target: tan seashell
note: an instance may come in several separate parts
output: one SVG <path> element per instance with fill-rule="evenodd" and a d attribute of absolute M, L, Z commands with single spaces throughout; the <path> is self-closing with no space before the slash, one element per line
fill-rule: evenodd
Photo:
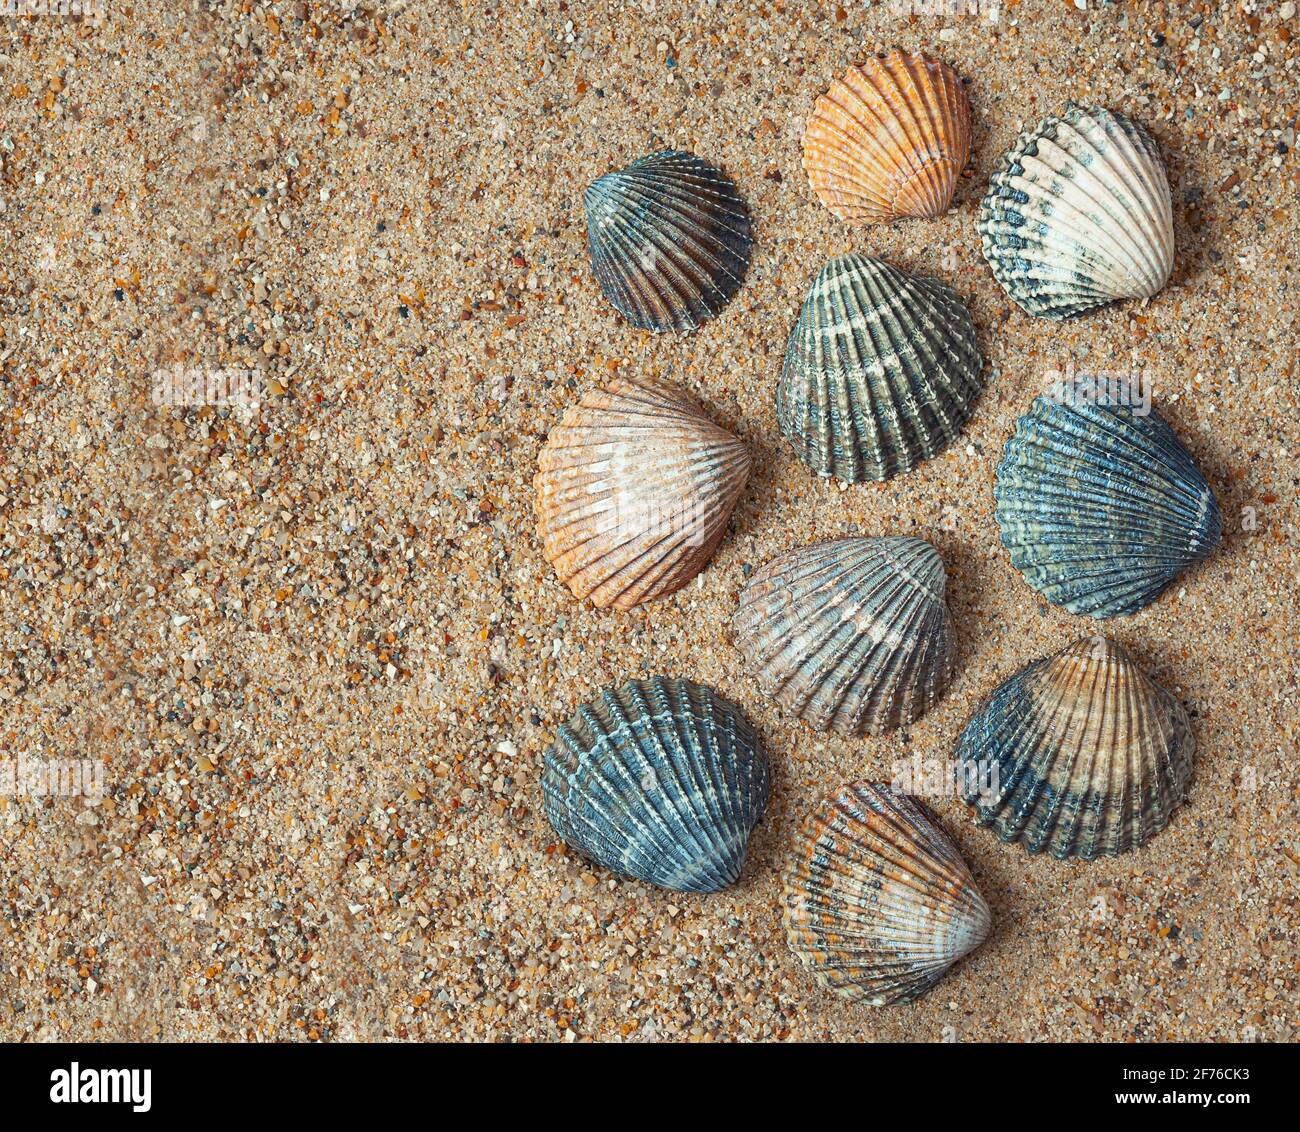
<path fill-rule="evenodd" d="M 906 217 L 938 218 L 950 207 L 960 175 L 969 157 L 971 141 L 971 109 L 958 75 L 946 64 L 895 50 L 851 68 L 818 99 L 803 136 L 803 164 L 817 197 L 836 215 L 849 223 L 887 222 Z"/>
<path fill-rule="evenodd" d="M 577 598 L 588 598 L 597 606 L 624 609 L 677 591 L 700 571 L 715 551 L 749 474 L 751 459 L 745 443 L 715 424 L 675 385 L 648 379 L 619 379 L 584 396 L 551 432 L 541 454 L 535 482 L 538 529 L 544 555 Z"/>

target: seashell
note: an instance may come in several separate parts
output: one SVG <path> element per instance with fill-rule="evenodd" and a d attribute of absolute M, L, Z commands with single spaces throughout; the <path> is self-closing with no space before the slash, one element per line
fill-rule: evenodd
<path fill-rule="evenodd" d="M 830 260 L 816 277 L 789 340 L 777 397 L 778 422 L 800 457 L 818 476 L 836 476 L 850 483 L 886 479 L 906 471 L 945 448 L 961 430 L 982 387 L 982 364 L 970 315 L 955 293 L 937 281 L 912 277 L 876 259 L 854 253 Z"/>
<path fill-rule="evenodd" d="M 981 705 L 958 740 L 958 767 L 978 767 L 984 775 L 957 776 L 968 783 L 978 776 L 995 787 L 981 794 L 963 785 L 964 800 L 975 808 L 978 824 L 990 826 L 1003 841 L 1019 841 L 1033 854 L 1047 850 L 1056 858 L 1114 856 L 1141 845 L 1163 829 L 1185 794 L 1191 775 L 1195 743 L 1186 711 L 1172 695 L 1149 678 L 1121 644 L 1098 635 L 1075 642 L 1055 656 L 1037 661 L 1001 684 Z"/>
<path fill-rule="evenodd" d="M 542 781 L 544 813 L 560 838 L 589 859 L 620 874 L 676 891 L 713 892 L 733 884 L 740 876 L 749 834 L 763 813 L 769 793 L 769 766 L 754 730 L 737 707 L 708 688 L 680 678 L 655 677 L 601 690 L 600 698 L 580 707 L 545 753 Z"/>
<path fill-rule="evenodd" d="M 585 191 L 584 200 L 588 226 L 588 245 L 595 275 L 606 297 L 633 326 L 659 331 L 692 330 L 717 313 L 739 288 L 749 261 L 751 233 L 748 211 L 733 182 L 714 166 L 688 153 L 664 150 L 636 161 L 624 169 L 601 176 Z"/>
<path fill-rule="evenodd" d="M 918 718 L 939 698 L 952 675 L 955 661 L 955 632 L 944 598 L 946 580 L 941 559 L 932 545 L 911 536 L 886 538 L 850 538 L 821 542 L 782 554 L 762 567 L 745 586 L 732 624 L 737 645 L 765 694 L 816 728 L 844 735 L 882 734 Z"/>
<path fill-rule="evenodd" d="M 1117 300 L 1154 296 L 1168 281 L 1175 261 L 1171 195 L 1157 145 L 1143 127 L 1117 112 L 1069 103 L 1061 116 L 1045 118 L 1033 132 L 1022 134 L 995 170 L 977 220 L 985 257 L 1006 293 L 1030 315 L 1062 320 Z"/>
<path fill-rule="evenodd" d="M 907 217 L 938 218 L 950 207 L 960 175 L 967 162 L 971 144 L 971 109 L 958 75 L 943 63 L 895 50 L 848 69 L 817 101 L 803 136 L 803 165 L 815 194 L 836 216 L 850 223 L 887 222 Z"/>
<path fill-rule="evenodd" d="M 674 385 L 647 379 L 617 379 L 602 389 L 587 393 L 550 433 L 538 462 L 535 507 L 544 555 L 577 598 L 589 598 L 598 607 L 626 608 L 675 592 L 700 571 L 718 546 L 750 470 L 751 458 L 743 442 L 713 423 Z"/>
<path fill-rule="evenodd" d="M 1102 618 L 1130 614 L 1154 601 L 1186 567 L 1208 556 L 1220 541 L 1221 517 L 1213 492 L 1168 424 L 1152 409 L 1145 416 L 1131 406 L 1104 403 L 1099 383 L 1080 379 L 1058 385 L 1052 393 L 1040 396 L 1018 421 L 996 472 L 995 513 L 1004 546 L 1029 585 L 1049 600 L 1073 613 Z"/>
<path fill-rule="evenodd" d="M 783 874 L 783 919 L 790 949 L 812 971 L 818 982 L 840 995 L 879 1006 L 911 1001 L 933 986 L 957 961 L 977 948 L 990 934 L 992 916 L 957 848 L 921 802 L 888 786 L 863 781 L 843 787 L 819 806 L 806 825 Z"/>

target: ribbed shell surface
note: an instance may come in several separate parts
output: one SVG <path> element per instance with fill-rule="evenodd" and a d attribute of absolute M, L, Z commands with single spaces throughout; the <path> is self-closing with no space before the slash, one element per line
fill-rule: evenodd
<path fill-rule="evenodd" d="M 919 717 L 939 698 L 952 675 L 955 662 L 955 632 L 945 601 L 946 580 L 941 558 L 931 545 L 913 537 L 842 539 L 817 543 L 782 554 L 758 570 L 743 589 L 733 623 L 736 644 L 765 693 L 816 728 L 848 735 L 884 734 Z"/>
<path fill-rule="evenodd" d="M 995 475 L 995 516 L 1014 565 L 1034 589 L 1069 612 L 1103 618 L 1134 613 L 1156 599 L 1186 567 L 1210 555 L 1221 538 L 1221 516 L 1213 492 L 1168 424 L 1152 409 L 1146 416 L 1125 405 L 1100 403 L 1084 383 L 1074 383 L 1055 394 L 1039 396 L 1018 422 Z"/>
<path fill-rule="evenodd" d="M 602 607 L 626 608 L 676 591 L 700 571 L 716 549 L 747 479 L 751 461 L 744 443 L 708 419 L 676 386 L 647 379 L 619 379 L 584 396 L 551 432 L 541 454 L 534 482 L 538 532 L 545 556 L 574 595 Z"/>
<path fill-rule="evenodd" d="M 563 841 L 593 861 L 620 874 L 676 891 L 715 892 L 735 882 L 740 876 L 749 834 L 763 813 L 769 792 L 769 767 L 755 732 L 737 707 L 703 686 L 681 679 L 655 677 L 601 690 L 599 698 L 581 707 L 545 753 L 542 780 L 544 812 Z"/>
<path fill-rule="evenodd" d="M 1018 841 L 1033 853 L 1046 851 L 1056 858 L 1114 856 L 1141 845 L 1164 828 L 1184 796 L 1191 777 L 1195 743 L 1187 713 L 1171 694 L 1150 679 L 1121 645 L 1102 637 L 1081 639 L 1053 657 L 1037 661 L 999 686 L 974 715 L 958 741 L 957 760 L 987 769 L 981 779 L 988 782 L 995 767 L 997 787 L 991 794 L 966 793 L 980 825 L 990 826 L 1003 841 Z"/>
<path fill-rule="evenodd" d="M 879 1006 L 911 1001 L 933 986 L 960 959 L 977 948 L 991 932 L 992 915 L 955 846 L 922 803 L 885 785 L 859 781 L 843 788 L 820 805 L 805 826 L 784 872 L 783 918 L 790 948 L 821 984 L 840 995 Z"/>
<path fill-rule="evenodd" d="M 692 330 L 717 313 L 740 287 L 750 257 L 751 229 L 748 211 L 733 182 L 715 167 L 691 154 L 664 150 L 636 161 L 624 169 L 599 177 L 583 196 L 588 226 L 588 245 L 594 271 L 603 293 L 633 326 L 657 331 Z"/>
<path fill-rule="evenodd" d="M 1154 140 L 1141 126 L 1119 113 L 1070 103 L 1060 117 L 1047 117 L 1035 130 L 1020 137 L 995 170 L 977 220 L 984 254 L 1005 292 L 1031 315 L 1061 320 L 1117 300 L 1153 296 L 1166 284 L 1175 263 L 1172 203 L 1164 167 Z"/>
<path fill-rule="evenodd" d="M 937 218 L 949 208 L 971 148 L 971 110 L 959 77 L 946 64 L 895 50 L 851 68 L 817 100 L 803 137 L 803 165 L 815 194 L 835 215 L 850 223 L 886 222 L 905 217 Z"/>
<path fill-rule="evenodd" d="M 960 433 L 982 388 L 982 363 L 970 314 L 954 292 L 937 281 L 914 277 L 871 257 L 853 254 L 832 258 L 817 275 L 790 336 L 776 402 L 779 425 L 805 464 L 820 477 L 834 476 L 851 483 L 888 479 L 939 453 Z"/>

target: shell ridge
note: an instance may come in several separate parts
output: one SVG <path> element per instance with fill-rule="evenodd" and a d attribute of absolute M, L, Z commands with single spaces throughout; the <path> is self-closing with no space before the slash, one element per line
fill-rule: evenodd
<path fill-rule="evenodd" d="M 1107 231 L 1102 222 L 1120 222 L 1131 202 L 1131 191 L 1122 199 L 1117 199 L 1114 187 L 1104 181 L 1085 163 L 1071 182 L 1094 212 L 1067 200 L 1061 193 L 1054 193 L 1051 217 L 1054 227 L 1059 223 L 1064 233 L 1078 243 L 1076 257 L 1099 270 L 1096 278 L 1107 282 L 1107 289 L 1121 290 L 1136 283 L 1143 287 L 1151 286 L 1151 279 L 1159 279 L 1159 273 L 1153 257 L 1133 241 L 1124 241 Z M 1034 158 L 1025 158 L 1026 171 L 1041 172 L 1043 181 L 1056 177 L 1056 167 L 1048 157 L 1062 164 L 1079 161 L 1078 153 L 1049 139 Z M 1103 159 L 1112 151 L 1098 148 L 1090 138 L 1076 132 L 1072 137 L 1096 159 Z M 1123 163 L 1111 163 L 1106 166 L 1113 171 L 1122 171 Z M 1100 233 L 1103 243 L 1088 245 L 1088 237 L 1095 239 Z M 1149 210 L 1139 205 L 1145 222 L 1150 219 Z"/>
<path fill-rule="evenodd" d="M 736 815 L 717 792 L 708 788 L 709 776 L 726 774 L 721 758 L 716 758 L 706 767 L 707 752 L 718 752 L 719 742 L 726 734 L 726 729 L 717 726 L 718 704 L 711 699 L 708 708 L 707 726 L 709 733 L 707 741 L 702 733 L 706 725 L 699 712 L 673 713 L 670 718 L 682 748 L 689 753 L 686 763 L 692 789 L 714 821 L 713 828 L 702 831 L 708 843 L 701 847 L 704 853 L 702 860 L 730 864 L 731 846 L 720 837 L 720 830 L 740 828 Z M 734 876 L 717 867 L 710 870 L 714 880 L 726 885 L 739 877 L 739 861 Z M 679 784 L 685 792 L 686 786 L 684 781 Z"/>

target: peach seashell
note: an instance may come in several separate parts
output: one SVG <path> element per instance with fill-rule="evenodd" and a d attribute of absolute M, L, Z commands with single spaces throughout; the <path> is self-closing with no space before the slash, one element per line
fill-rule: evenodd
<path fill-rule="evenodd" d="M 849 223 L 887 222 L 906 217 L 938 218 L 950 207 L 961 172 L 969 157 L 971 141 L 971 109 L 958 75 L 946 64 L 895 50 L 848 69 L 817 101 L 803 136 L 803 164 L 817 197 L 836 215 Z"/>
<path fill-rule="evenodd" d="M 647 379 L 619 379 L 584 396 L 551 432 L 541 454 L 535 479 L 537 527 L 545 556 L 574 595 L 602 607 L 626 608 L 673 593 L 699 573 L 718 546 L 749 473 L 752 458 L 743 442 L 711 421 L 676 385 Z"/>

